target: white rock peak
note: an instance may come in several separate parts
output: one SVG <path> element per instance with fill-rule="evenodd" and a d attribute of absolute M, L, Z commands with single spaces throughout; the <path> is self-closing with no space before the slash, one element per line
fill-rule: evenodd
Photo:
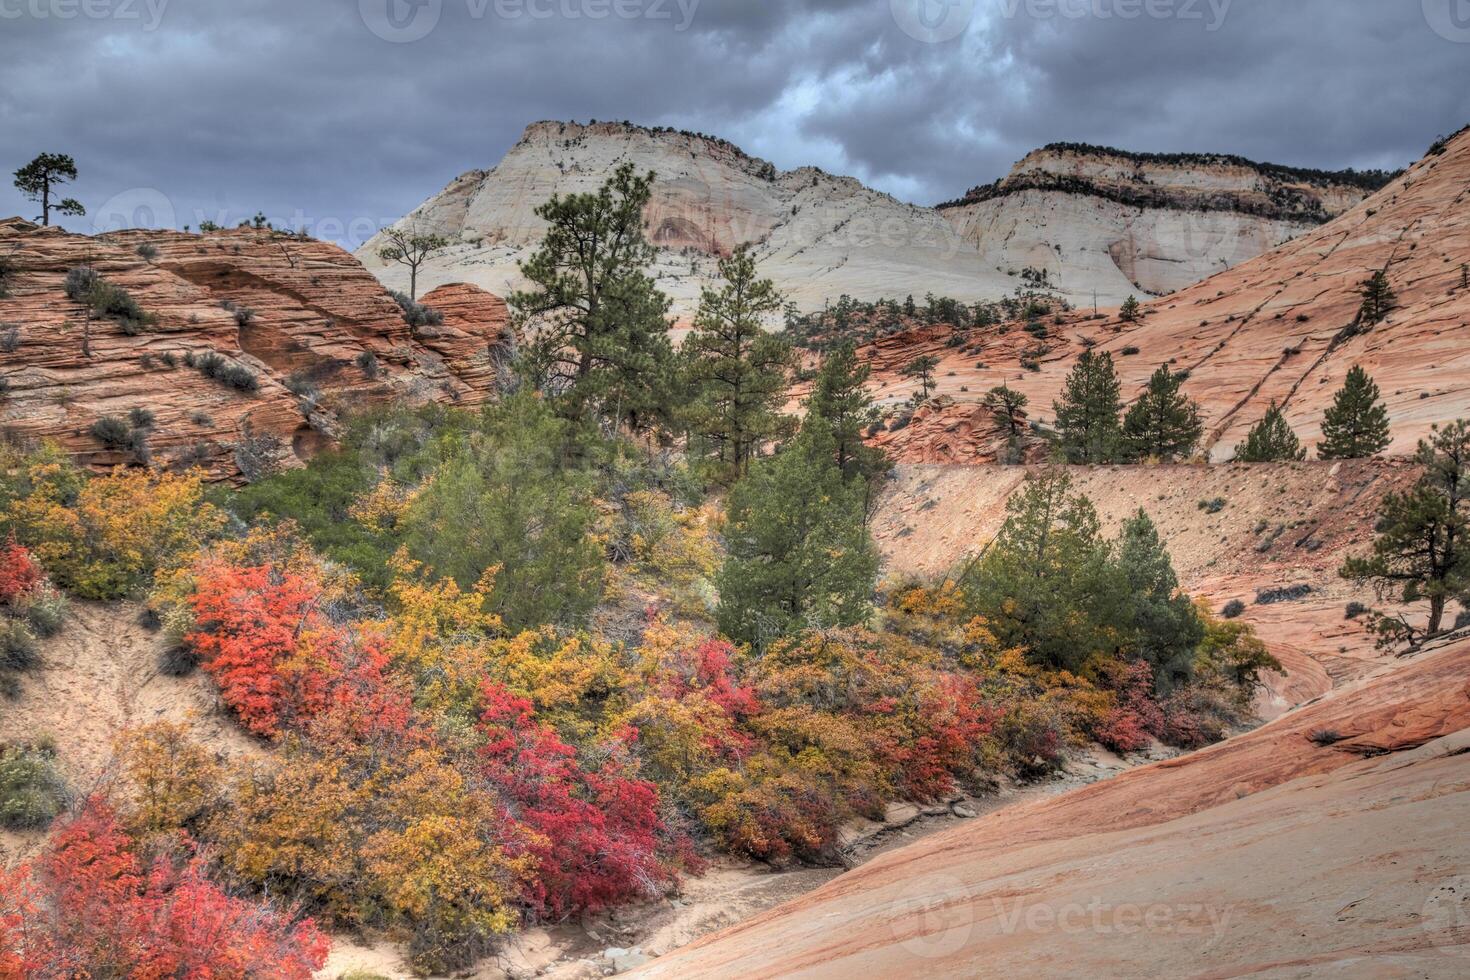
<path fill-rule="evenodd" d="M 817 309 L 845 294 L 864 300 L 932 293 L 971 302 L 1011 295 L 1026 268 L 1045 270 L 1052 286 L 1078 305 L 1115 306 L 1130 294 L 1157 295 L 1181 288 L 1268 250 L 1350 208 L 1370 192 L 1351 177 L 1290 170 L 1219 155 L 1162 157 L 1062 144 L 1032 152 L 1004 179 L 938 209 L 907 204 L 849 178 L 806 167 L 785 172 L 718 137 L 618 123 L 533 123 L 495 169 L 465 173 L 400 221 L 445 235 L 454 243 L 420 273 L 420 289 L 463 280 L 502 295 L 523 284 L 517 265 L 536 247 L 545 227 L 533 211 L 554 193 L 594 192 L 625 161 L 657 176 L 645 224 L 660 253 L 653 273 L 681 319 L 692 315 L 701 289 L 716 276 L 716 259 L 743 244 L 752 244 L 761 267 L 803 312 Z M 365 244 L 357 256 L 391 288 L 406 286 L 407 270 L 378 260 L 379 238 Z"/>

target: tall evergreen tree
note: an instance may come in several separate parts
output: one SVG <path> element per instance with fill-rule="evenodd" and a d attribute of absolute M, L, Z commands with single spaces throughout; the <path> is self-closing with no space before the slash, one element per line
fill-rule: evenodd
<path fill-rule="evenodd" d="M 1381 322 L 1394 307 L 1396 300 L 1396 296 L 1390 285 L 1385 271 L 1379 269 L 1362 285 L 1361 294 L 1363 298 L 1360 310 L 1360 324 L 1371 326 Z"/>
<path fill-rule="evenodd" d="M 795 360 L 788 340 L 764 329 L 764 319 L 783 310 L 784 301 L 771 280 L 757 278 L 756 263 L 748 248 L 743 247 L 718 264 L 724 284 L 719 290 L 705 288 L 692 330 L 682 347 L 692 402 L 685 413 L 696 450 L 706 453 L 726 480 L 740 477 L 765 444 L 791 431 L 792 420 L 782 413 Z"/>
<path fill-rule="evenodd" d="M 1245 441 L 1237 449 L 1234 461 L 1249 463 L 1298 461 L 1306 459 L 1306 451 L 1286 420 L 1283 411 L 1272 401 L 1263 419 L 1249 431 Z"/>
<path fill-rule="evenodd" d="M 1167 462 L 1185 458 L 1193 453 L 1204 432 L 1196 404 L 1180 391 L 1186 375 L 1173 373 L 1165 364 L 1153 374 L 1144 393 L 1126 414 L 1123 426 L 1123 446 L 1126 457 L 1133 461 L 1156 459 Z"/>
<path fill-rule="evenodd" d="M 1079 357 L 1065 384 L 1060 401 L 1053 404 L 1061 437 L 1061 449 L 1067 461 L 1076 464 L 1097 464 L 1111 461 L 1116 456 L 1121 435 L 1120 416 L 1122 409 L 1119 380 L 1110 353 L 1087 350 Z"/>
<path fill-rule="evenodd" d="M 836 446 L 836 462 L 846 478 L 862 477 L 871 484 L 891 467 L 882 449 L 867 445 L 864 438 L 866 430 L 879 420 L 880 415 L 867 388 L 872 366 L 857 357 L 855 345 L 848 340 L 827 354 L 817 374 L 812 393 L 806 404 L 809 419 L 821 420 L 828 427 Z"/>
<path fill-rule="evenodd" d="M 1348 559 L 1341 572 L 1344 578 L 1374 585 L 1380 596 L 1408 603 L 1429 602 L 1428 635 L 1440 633 L 1447 602 L 1470 594 L 1470 422 L 1460 420 L 1441 429 L 1437 426 L 1431 438 L 1420 442 L 1416 458 L 1426 472 L 1408 492 L 1387 494 L 1380 508 L 1379 531 L 1370 556 Z"/>
<path fill-rule="evenodd" d="M 509 297 L 523 334 L 530 339 L 523 364 L 537 386 L 548 392 L 564 417 L 586 419 L 639 430 L 658 422 L 668 410 L 666 378 L 674 355 L 667 336 L 669 301 L 645 272 L 656 254 L 643 235 L 643 212 L 651 194 L 653 175 L 639 176 L 631 164 L 623 164 L 597 192 L 554 196 L 535 211 L 549 226 L 540 248 L 520 266 L 531 287 Z"/>
<path fill-rule="evenodd" d="M 1130 295 L 1125 300 L 1120 309 L 1119 315 L 1121 320 L 1125 322 L 1136 322 L 1141 318 L 1142 312 L 1141 305 L 1135 296 Z"/>
<path fill-rule="evenodd" d="M 1097 587 L 1107 564 L 1107 550 L 1095 509 L 1087 497 L 1074 493 L 1071 477 L 1058 469 L 1034 477 L 1007 503 L 1007 518 L 984 556 L 967 571 L 961 582 L 974 613 L 983 617 L 1004 646 L 1024 648 L 1033 660 L 1054 668 L 1076 669 L 1094 651 L 1107 644 L 1094 611 L 1103 591 Z"/>
<path fill-rule="evenodd" d="M 1318 444 L 1318 453 L 1321 459 L 1346 459 L 1371 457 L 1386 449 L 1391 442 L 1389 416 L 1378 387 L 1362 367 L 1355 365 L 1349 371 L 1344 385 L 1336 394 L 1333 405 L 1326 411 L 1322 427 L 1323 440 Z"/>
<path fill-rule="evenodd" d="M 826 425 L 804 425 L 798 437 L 774 458 L 757 461 L 729 495 L 726 533 L 727 557 L 716 581 L 720 594 L 719 628 L 733 639 L 762 646 L 783 635 L 811 627 L 847 626 L 862 623 L 869 615 L 878 566 L 877 550 L 865 527 L 865 491 L 861 478 L 845 481 L 835 461 L 835 446 Z"/>
<path fill-rule="evenodd" d="M 29 200 L 40 204 L 43 212 L 38 216 L 44 226 L 49 226 L 52 210 L 68 216 L 86 215 L 86 210 L 80 202 L 72 198 L 66 198 L 53 203 L 53 196 L 59 185 L 73 181 L 78 177 L 78 170 L 72 157 L 63 154 L 43 153 L 14 173 L 14 186 Z"/>
<path fill-rule="evenodd" d="M 1195 651 L 1204 637 L 1204 627 L 1188 595 L 1182 594 L 1172 560 L 1151 518 L 1141 509 L 1123 525 L 1116 547 L 1108 582 L 1114 603 L 1107 618 L 1120 640 L 1120 652 L 1127 657 L 1145 660 L 1153 667 L 1157 686 L 1163 691 L 1187 680 L 1192 672 Z"/>

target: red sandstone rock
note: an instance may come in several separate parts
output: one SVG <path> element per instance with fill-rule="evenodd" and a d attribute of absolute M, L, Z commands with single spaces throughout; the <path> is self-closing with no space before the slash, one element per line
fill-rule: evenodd
<path fill-rule="evenodd" d="M 102 467 L 132 460 L 100 446 L 88 431 L 96 419 L 142 407 L 157 415 L 150 443 L 154 463 L 201 462 L 216 479 L 238 479 L 249 448 L 288 465 L 330 443 L 340 414 L 361 406 L 394 399 L 482 403 L 495 389 L 497 366 L 512 341 L 505 303 L 469 285 L 443 287 L 434 299 L 444 304 L 445 324 L 412 332 L 391 297 L 355 259 L 334 245 L 275 232 L 244 229 L 199 235 L 131 230 L 91 238 L 15 220 L 0 223 L 0 256 L 9 257 L 8 297 L 0 298 L 0 323 L 15 327 L 15 349 L 0 352 L 0 371 L 8 390 L 0 399 L 0 427 L 25 437 L 54 439 L 85 464 Z M 86 264 L 131 293 L 156 322 L 138 336 L 127 336 L 113 321 L 95 320 L 90 327 L 90 356 L 83 356 L 84 308 L 66 298 L 62 285 L 69 269 Z M 260 391 L 249 395 L 223 386 L 184 363 L 213 351 L 257 375 Z M 145 243 L 157 250 L 151 261 L 137 254 Z"/>

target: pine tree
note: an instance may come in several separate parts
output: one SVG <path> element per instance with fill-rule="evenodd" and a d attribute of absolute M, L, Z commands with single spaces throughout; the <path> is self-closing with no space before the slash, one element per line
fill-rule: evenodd
<path fill-rule="evenodd" d="M 1371 457 L 1387 448 L 1391 441 L 1388 412 L 1377 386 L 1362 367 L 1354 365 L 1349 372 L 1344 385 L 1335 396 L 1334 403 L 1326 412 L 1322 426 L 1323 439 L 1317 447 L 1321 459 L 1346 459 Z"/>
<path fill-rule="evenodd" d="M 1025 409 L 1029 402 L 1027 395 L 1001 384 L 993 388 L 987 393 L 982 403 L 992 415 L 1012 446 L 1018 446 L 1022 433 L 1025 416 Z"/>
<path fill-rule="evenodd" d="M 441 235 L 423 232 L 411 224 L 404 227 L 390 227 L 384 231 L 385 245 L 379 249 L 378 257 L 385 262 L 403 265 L 410 270 L 410 282 L 409 299 L 416 303 L 418 278 L 422 265 L 449 245 L 448 239 Z"/>
<path fill-rule="evenodd" d="M 1119 312 L 1119 316 L 1122 321 L 1131 323 L 1136 322 L 1141 318 L 1141 305 L 1133 295 L 1129 295 L 1122 305 Z"/>
<path fill-rule="evenodd" d="M 836 462 L 846 478 L 863 477 L 870 485 L 892 466 L 881 449 L 867 445 L 864 438 L 866 430 L 880 418 L 867 387 L 872 365 L 858 359 L 855 346 L 849 341 L 842 344 L 828 354 L 818 372 L 812 393 L 806 404 L 808 419 L 819 420 L 826 425 L 836 445 Z"/>
<path fill-rule="evenodd" d="M 1262 420 L 1250 430 L 1244 443 L 1237 449 L 1234 461 L 1248 463 L 1298 461 L 1306 459 L 1306 451 L 1286 420 L 1283 412 L 1273 400 Z"/>
<path fill-rule="evenodd" d="M 1363 299 L 1360 311 L 1360 323 L 1370 327 L 1382 321 L 1393 308 L 1397 298 L 1389 283 L 1385 270 L 1378 270 L 1362 285 L 1361 294 Z"/>
<path fill-rule="evenodd" d="M 1061 448 L 1067 462 L 1077 464 L 1093 464 L 1109 462 L 1115 457 L 1121 435 L 1120 418 L 1122 407 L 1119 382 L 1110 353 L 1088 350 L 1079 357 L 1065 384 L 1060 401 L 1052 403 L 1061 435 Z"/>
<path fill-rule="evenodd" d="M 1155 524 L 1141 508 L 1123 525 L 1107 581 L 1114 598 L 1107 617 L 1120 641 L 1123 656 L 1145 660 L 1154 670 L 1156 686 L 1164 691 L 1188 679 L 1192 671 L 1196 649 L 1204 637 L 1204 628 L 1189 596 L 1180 592 L 1178 577 Z"/>
<path fill-rule="evenodd" d="M 1451 599 L 1465 600 L 1470 591 L 1470 422 L 1460 420 L 1441 429 L 1437 426 L 1431 439 L 1420 442 L 1416 458 L 1426 472 L 1408 492 L 1387 494 L 1380 508 L 1379 531 L 1370 556 L 1348 559 L 1340 573 L 1347 579 L 1372 584 L 1382 598 L 1409 603 L 1429 601 L 1428 635 L 1441 632 L 1446 604 Z"/>
<path fill-rule="evenodd" d="M 939 359 L 931 355 L 925 355 L 916 358 L 903 367 L 900 372 L 903 376 L 917 379 L 921 386 L 922 399 L 927 400 L 936 386 L 934 371 L 939 363 Z"/>
<path fill-rule="evenodd" d="M 62 154 L 42 153 L 27 165 L 14 172 L 14 185 L 26 199 L 41 204 L 42 214 L 38 216 L 44 226 L 49 226 L 52 210 L 68 216 L 86 215 L 86 210 L 80 202 L 72 198 L 65 198 L 53 204 L 52 196 L 60 185 L 74 180 L 79 176 L 73 157 Z"/>
<path fill-rule="evenodd" d="M 667 336 L 669 301 L 646 273 L 656 253 L 643 234 L 643 211 L 651 195 L 652 173 L 639 177 L 631 164 L 623 164 L 598 192 L 554 196 L 535 211 L 549 226 L 539 249 L 519 267 L 532 286 L 509 296 L 523 335 L 534 339 L 523 356 L 522 370 L 553 399 L 565 418 L 595 420 L 637 431 L 659 422 L 669 410 L 667 378 L 674 355 Z"/>
<path fill-rule="evenodd" d="M 824 425 L 805 425 L 796 440 L 774 458 L 757 461 L 730 493 L 726 533 L 727 557 L 717 579 L 720 598 L 718 621 L 722 632 L 734 639 L 763 647 L 772 640 L 802 629 L 857 625 L 868 617 L 878 568 L 877 550 L 865 527 L 865 490 L 862 479 L 845 481 L 835 461 L 835 444 Z"/>
<path fill-rule="evenodd" d="M 1004 647 L 1024 648 L 1031 660 L 1055 668 L 1076 669 L 1090 652 L 1107 643 L 1095 612 L 1104 590 L 1098 587 L 1107 565 L 1107 547 L 1100 534 L 1100 524 L 1095 508 L 1085 496 L 1073 493 L 1072 479 L 1062 470 L 1051 470 L 1033 477 L 1008 502 L 1006 520 L 984 556 L 962 575 L 961 583 L 973 613 L 983 617 Z"/>
<path fill-rule="evenodd" d="M 1203 434 L 1203 425 L 1200 419 L 1197 405 L 1180 391 L 1186 374 L 1173 374 L 1165 364 L 1153 374 L 1144 393 L 1126 414 L 1123 426 L 1123 446 L 1126 457 L 1132 461 L 1155 459 L 1166 462 L 1188 457 L 1193 453 Z"/>
<path fill-rule="evenodd" d="M 692 402 L 685 412 L 694 446 L 713 461 L 721 478 L 733 480 L 744 474 L 764 445 L 792 431 L 791 419 L 782 413 L 794 360 L 789 342 L 764 328 L 764 319 L 783 310 L 784 301 L 771 280 L 757 278 L 756 263 L 748 248 L 743 247 L 718 264 L 725 285 L 718 290 L 705 288 L 693 327 L 682 348 Z"/>

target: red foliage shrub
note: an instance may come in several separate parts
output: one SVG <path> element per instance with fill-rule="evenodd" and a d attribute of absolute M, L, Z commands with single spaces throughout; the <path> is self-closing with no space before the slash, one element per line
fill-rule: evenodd
<path fill-rule="evenodd" d="M 110 807 L 92 800 L 75 819 L 59 829 L 35 871 L 25 867 L 0 879 L 0 977 L 33 979 L 96 976 L 203 979 L 257 976 L 307 980 L 324 965 L 330 942 L 309 920 L 297 922 L 271 907 L 230 896 L 205 875 L 205 862 L 195 854 L 176 863 L 162 859 L 145 871 Z"/>
<path fill-rule="evenodd" d="M 1119 752 L 1134 752 L 1145 748 L 1152 739 L 1164 737 L 1166 727 L 1164 713 L 1154 696 L 1153 670 L 1146 662 L 1137 661 L 1124 664 L 1120 663 L 1105 673 L 1106 678 L 1116 688 L 1117 704 L 1102 721 L 1094 735 L 1102 745 Z"/>
<path fill-rule="evenodd" d="M 1150 743 L 1151 739 L 1144 727 L 1142 720 L 1137 713 L 1127 708 L 1114 708 L 1103 718 L 1094 735 L 1102 745 L 1117 752 L 1124 753 L 1136 752 L 1144 748 Z"/>
<path fill-rule="evenodd" d="M 951 791 L 954 775 L 972 768 L 978 743 L 993 729 L 994 716 L 985 703 L 976 678 L 957 675 L 941 675 L 935 684 L 920 696 L 919 708 L 914 719 L 915 738 L 897 754 L 899 786 L 903 795 L 910 799 L 936 799 Z"/>
<path fill-rule="evenodd" d="M 484 777 L 499 791 L 513 817 L 541 836 L 529 847 L 541 865 L 529 900 L 541 914 L 556 917 L 601 908 L 646 893 L 672 876 L 659 854 L 658 794 L 653 784 L 627 775 L 616 745 L 597 769 L 584 769 L 576 760 L 576 751 L 559 738 L 553 729 L 533 719 L 531 702 L 511 695 L 503 686 L 487 682 L 482 689 L 483 709 L 479 729 L 486 742 L 481 750 Z"/>
<path fill-rule="evenodd" d="M 334 637 L 326 631 L 316 607 L 317 585 L 298 575 L 264 566 L 243 569 L 217 562 L 202 568 L 191 603 L 199 628 L 185 639 L 200 655 L 202 667 L 214 678 L 226 703 L 252 733 L 269 737 L 277 736 L 290 716 L 310 717 L 326 704 L 325 674 L 340 667 L 334 659 Z"/>
<path fill-rule="evenodd" d="M 32 557 L 30 551 L 18 543 L 12 535 L 0 550 L 0 604 L 12 604 L 15 600 L 28 594 L 42 581 L 44 574 Z"/>
<path fill-rule="evenodd" d="M 191 602 L 198 628 L 185 638 L 199 654 L 202 668 L 214 678 L 222 697 L 247 729 L 260 736 L 275 737 L 288 728 L 302 724 L 330 709 L 361 739 L 386 730 L 402 734 L 409 726 L 411 707 L 409 693 L 385 678 L 389 659 L 378 636 L 359 642 L 351 630 L 331 624 L 318 608 L 319 584 L 308 577 L 266 566 L 242 568 L 216 562 L 201 570 Z"/>

